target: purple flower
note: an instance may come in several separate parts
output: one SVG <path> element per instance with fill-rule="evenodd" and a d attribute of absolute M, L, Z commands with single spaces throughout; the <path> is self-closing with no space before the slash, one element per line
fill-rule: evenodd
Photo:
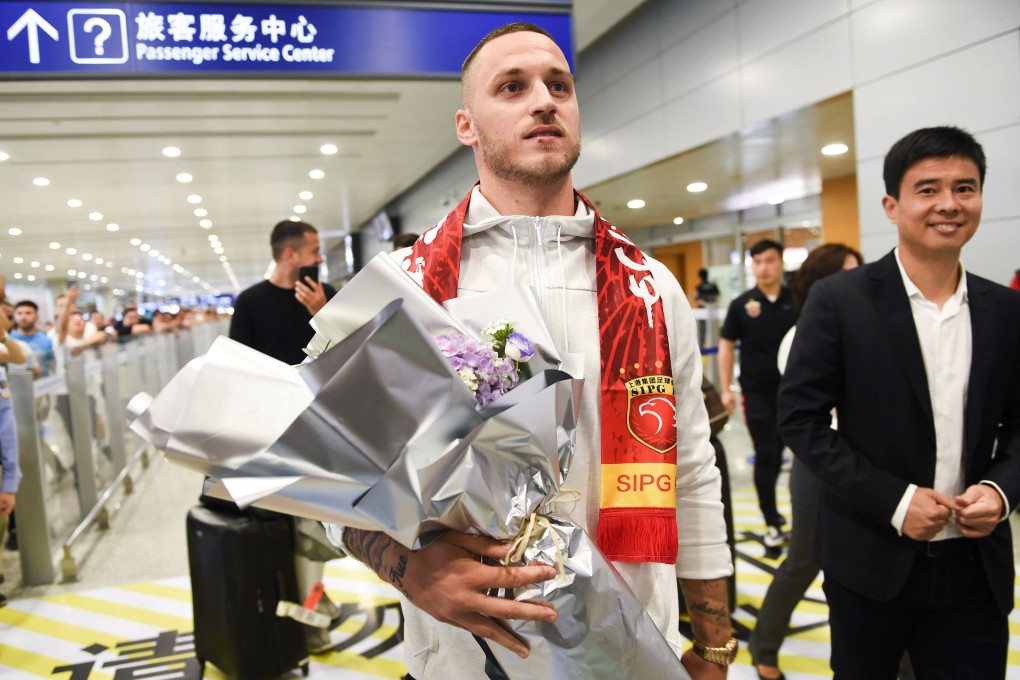
<path fill-rule="evenodd" d="M 505 356 L 519 363 L 527 363 L 535 354 L 535 349 L 529 340 L 522 334 L 515 332 L 510 334 L 507 338 L 505 346 Z"/>
<path fill-rule="evenodd" d="M 473 392 L 479 405 L 484 406 L 516 386 L 518 378 L 513 362 L 500 357 L 489 345 L 478 342 L 462 334 L 452 331 L 436 336 L 437 345 L 466 386 Z"/>

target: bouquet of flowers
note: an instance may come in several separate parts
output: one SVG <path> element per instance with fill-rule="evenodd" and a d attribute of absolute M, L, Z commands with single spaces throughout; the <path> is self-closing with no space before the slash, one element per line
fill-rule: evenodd
<path fill-rule="evenodd" d="M 531 289 L 520 288 L 451 300 L 441 308 L 384 253 L 371 261 L 311 322 L 317 332 L 306 351 L 315 358 L 295 369 L 222 337 L 206 355 L 188 364 L 155 399 L 142 394 L 131 400 L 132 429 L 166 452 L 169 459 L 220 480 L 212 493 L 234 501 L 351 527 L 384 532 L 411 549 L 422 548 L 448 528 L 506 539 L 521 537 L 516 563 L 542 562 L 559 567 L 561 577 L 513 592 L 517 599 L 544 598 L 555 605 L 560 615 L 555 623 L 512 621 L 514 631 L 529 642 L 532 652 L 526 661 L 496 644 L 490 649 L 509 678 L 688 678 L 676 656 L 624 582 L 582 529 L 557 515 L 556 507 L 572 456 L 582 381 L 579 357 L 557 354 Z M 508 317 L 494 323 L 487 317 L 495 307 Z"/>

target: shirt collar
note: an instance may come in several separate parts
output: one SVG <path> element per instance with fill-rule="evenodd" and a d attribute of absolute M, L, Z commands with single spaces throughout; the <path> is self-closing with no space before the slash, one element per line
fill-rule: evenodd
<path fill-rule="evenodd" d="M 483 195 L 478 184 L 473 189 L 464 222 L 465 235 L 486 229 L 499 224 L 503 224 L 523 216 L 502 216 Z M 563 225 L 563 236 L 591 236 L 593 232 L 594 214 L 590 212 L 583 201 L 578 199 L 574 216 L 560 216 L 543 218 L 544 221 L 550 223 L 555 219 L 558 225 Z"/>
<path fill-rule="evenodd" d="M 908 276 L 903 266 L 899 253 L 898 245 L 894 250 L 896 263 L 902 278 L 903 283 L 909 298 L 927 299 L 920 290 Z M 966 272 L 961 260 L 959 264 L 960 270 L 960 277 L 957 288 L 951 299 L 958 303 L 969 302 L 968 295 Z"/>

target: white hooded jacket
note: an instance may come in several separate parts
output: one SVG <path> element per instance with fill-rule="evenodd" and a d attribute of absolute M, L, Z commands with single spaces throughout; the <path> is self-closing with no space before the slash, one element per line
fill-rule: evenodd
<path fill-rule="evenodd" d="M 580 201 L 574 217 L 500 216 L 475 186 L 464 225 L 458 297 L 520 285 L 532 285 L 538 292 L 543 314 L 559 350 L 585 355 L 585 380 L 576 439 L 576 450 L 564 487 L 580 491 L 581 499 L 567 516 L 594 537 L 598 517 L 600 493 L 600 352 L 595 276 L 594 217 Z M 694 317 L 688 301 L 672 273 L 659 262 L 645 256 L 663 302 L 676 392 L 678 437 L 676 490 L 679 540 L 677 565 L 654 563 L 614 563 L 663 634 L 680 654 L 678 578 L 713 579 L 731 575 L 732 564 L 726 536 L 720 492 L 720 477 L 709 440 L 709 425 L 701 391 L 702 367 Z M 401 602 L 405 617 L 405 660 L 410 674 L 419 680 L 484 677 L 484 656 L 467 631 L 438 622 L 406 601 Z M 393 254 L 400 261 L 411 252 L 407 249 Z"/>

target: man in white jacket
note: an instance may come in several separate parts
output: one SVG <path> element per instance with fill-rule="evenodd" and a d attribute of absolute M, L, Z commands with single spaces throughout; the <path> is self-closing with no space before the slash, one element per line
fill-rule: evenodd
<path fill-rule="evenodd" d="M 582 495 L 569 518 L 595 537 L 675 650 L 680 648 L 677 581 L 682 585 L 696 640 L 694 649 L 683 654 L 682 663 L 694 679 L 724 678 L 737 646 L 731 635 L 725 579 L 732 571 L 707 416 L 701 396 L 701 363 L 693 314 L 675 278 L 664 266 L 642 254 L 573 189 L 571 171 L 580 154 L 578 106 L 568 62 L 549 35 L 535 25 L 511 24 L 488 34 L 468 56 L 462 74 L 464 106 L 455 116 L 459 140 L 474 150 L 480 181 L 458 207 L 399 257 L 435 297 L 446 298 L 528 284 L 538 289 L 544 315 L 560 350 L 585 354 L 585 379 L 575 453 L 565 485 Z M 400 590 L 404 598 L 406 663 L 413 678 L 485 677 L 483 653 L 470 634 L 488 638 L 526 658 L 529 648 L 502 623 L 513 619 L 554 621 L 557 615 L 551 605 L 488 596 L 489 589 L 512 588 L 553 578 L 557 571 L 551 566 L 498 567 L 481 564 L 479 556 L 502 558 L 510 546 L 489 539 L 452 532 L 420 551 L 410 551 L 383 534 L 348 529 L 342 536 L 347 550 Z M 659 479 L 652 491 L 636 503 L 629 479 Z M 633 415 L 631 397 L 641 399 L 653 414 Z M 638 310 L 623 320 L 614 319 L 622 309 Z"/>

